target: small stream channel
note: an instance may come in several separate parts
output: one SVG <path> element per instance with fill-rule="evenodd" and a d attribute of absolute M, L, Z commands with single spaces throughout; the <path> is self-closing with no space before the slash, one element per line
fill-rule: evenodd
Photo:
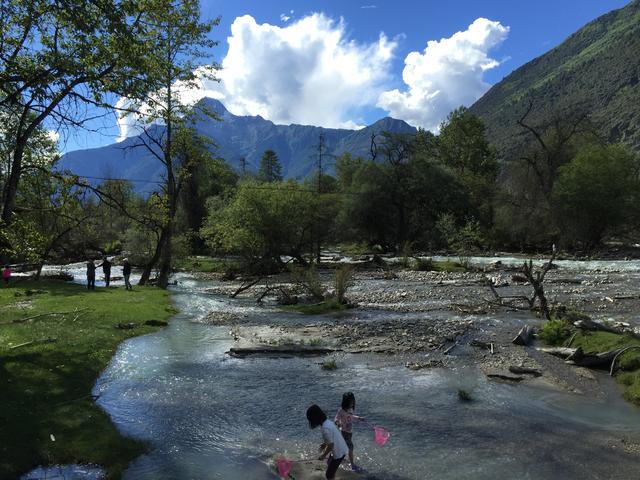
<path fill-rule="evenodd" d="M 320 432 L 309 430 L 304 414 L 310 403 L 318 403 L 333 417 L 345 390 L 356 393 L 358 412 L 391 432 L 391 440 L 383 448 L 374 443 L 372 429 L 357 423 L 354 433 L 355 452 L 372 479 L 407 480 L 472 478 L 476 480 L 503 478 L 536 479 L 636 479 L 640 473 L 637 454 L 624 453 L 622 437 L 640 438 L 640 410 L 625 403 L 612 385 L 612 393 L 605 401 L 569 394 L 548 388 L 490 382 L 463 354 L 452 362 L 452 368 L 411 371 L 404 367 L 404 358 L 381 355 L 338 355 L 336 371 L 320 370 L 318 358 L 232 358 L 224 353 L 234 344 L 228 328 L 201 324 L 197 320 L 212 310 L 229 311 L 256 317 L 266 324 L 294 322 L 310 324 L 324 319 L 280 312 L 273 307 L 257 307 L 253 302 L 206 293 L 207 284 L 185 275 L 178 275 L 178 285 L 172 288 L 174 301 L 179 311 L 168 327 L 155 334 L 134 338 L 124 342 L 93 390 L 100 395 L 99 402 L 123 433 L 151 444 L 151 452 L 134 461 L 123 477 L 130 480 L 209 479 L 265 480 L 278 478 L 267 465 L 274 454 L 281 453 L 290 458 L 314 458 L 320 439 Z M 475 401 L 466 403 L 458 401 L 457 392 L 460 387 L 469 391 Z M 65 478 L 95 478 L 90 476 L 71 475 Z M 360 313 L 374 317 L 385 313 Z"/>

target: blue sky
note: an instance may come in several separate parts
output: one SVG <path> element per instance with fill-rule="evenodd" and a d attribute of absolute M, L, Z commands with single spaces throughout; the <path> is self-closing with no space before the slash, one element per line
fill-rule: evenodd
<path fill-rule="evenodd" d="M 603 14 L 628 4 L 626 0 L 540 0 L 536 2 L 450 0 L 446 2 L 395 0 L 260 1 L 202 0 L 202 16 L 207 19 L 221 16 L 221 23 L 210 35 L 221 42 L 213 51 L 213 58 L 225 67 L 220 85 L 203 85 L 202 92 L 188 92 L 187 97 L 218 96 L 233 113 L 259 115 L 278 123 L 300 123 L 322 125 L 326 127 L 354 127 L 369 124 L 388 114 L 434 131 L 447 112 L 461 104 L 470 104 L 489 87 L 523 64 L 548 51 L 585 24 Z M 60 145 L 63 151 L 106 145 L 133 131 L 125 121 L 119 128 L 112 118 L 96 133 L 78 132 L 69 136 Z M 435 42 L 425 51 L 428 41 Z"/>

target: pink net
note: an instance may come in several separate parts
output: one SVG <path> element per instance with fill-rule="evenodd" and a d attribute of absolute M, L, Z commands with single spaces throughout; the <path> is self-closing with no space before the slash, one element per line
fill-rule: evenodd
<path fill-rule="evenodd" d="M 381 427 L 376 426 L 375 428 L 374 426 L 374 439 L 377 444 L 381 446 L 383 446 L 386 444 L 390 437 L 390 433 L 388 431 Z"/>
<path fill-rule="evenodd" d="M 292 465 L 293 462 L 285 459 L 286 458 L 280 458 L 276 460 L 277 470 L 278 468 L 278 473 L 280 477 L 285 478 L 289 475 Z"/>

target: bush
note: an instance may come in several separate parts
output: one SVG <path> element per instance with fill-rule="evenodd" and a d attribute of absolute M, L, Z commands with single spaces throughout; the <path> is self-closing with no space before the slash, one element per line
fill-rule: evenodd
<path fill-rule="evenodd" d="M 326 289 L 321 280 L 321 278 L 313 264 L 309 268 L 297 267 L 292 267 L 291 272 L 295 283 L 301 286 L 314 300 L 319 301 L 325 300 Z"/>
<path fill-rule="evenodd" d="M 354 285 L 354 267 L 347 265 L 336 271 L 335 278 L 335 295 L 339 303 L 344 304 L 348 303 L 346 296 L 347 289 Z"/>
<path fill-rule="evenodd" d="M 547 343 L 551 345 L 561 345 L 572 335 L 573 329 L 572 325 L 566 321 L 561 319 L 551 319 L 544 324 L 538 336 Z"/>
<path fill-rule="evenodd" d="M 432 271 L 436 269 L 434 262 L 431 258 L 424 258 L 416 257 L 412 267 L 413 271 Z"/>
<path fill-rule="evenodd" d="M 330 370 L 328 371 L 336 370 L 337 368 L 337 364 L 335 360 L 328 360 L 324 362 L 321 365 L 322 370 Z"/>

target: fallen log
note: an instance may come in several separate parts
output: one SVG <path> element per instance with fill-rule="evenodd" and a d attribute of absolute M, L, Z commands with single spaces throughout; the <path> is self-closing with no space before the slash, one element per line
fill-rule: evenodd
<path fill-rule="evenodd" d="M 576 352 L 577 348 L 559 347 L 537 347 L 536 350 L 566 359 L 568 357 L 572 355 Z"/>
<path fill-rule="evenodd" d="M 519 382 L 525 379 L 523 378 L 525 377 L 504 374 L 500 373 L 490 373 L 486 375 L 488 378 L 506 381 L 515 382 Z"/>
<path fill-rule="evenodd" d="M 593 331 L 601 331 L 613 333 L 617 334 L 621 334 L 626 333 L 621 329 L 615 328 L 605 324 L 597 322 L 587 318 L 574 322 L 574 326 L 582 330 Z"/>
<path fill-rule="evenodd" d="M 516 345 L 527 346 L 531 342 L 533 338 L 534 330 L 531 326 L 525 324 L 521 329 L 517 335 L 511 342 Z"/>
<path fill-rule="evenodd" d="M 443 353 L 443 355 L 446 355 L 456 347 L 459 343 L 458 341 L 455 341 L 452 345 L 447 348 Z"/>
<path fill-rule="evenodd" d="M 471 346 L 478 347 L 483 349 L 492 350 L 493 348 L 493 343 L 481 341 L 482 340 L 473 339 L 470 343 Z"/>
<path fill-rule="evenodd" d="M 566 362 L 573 365 L 589 368 L 609 368 L 613 361 L 622 350 L 621 348 L 595 354 L 585 354 L 580 347 L 578 348 L 575 353 L 566 359 Z"/>
<path fill-rule="evenodd" d="M 324 347 L 312 347 L 290 345 L 286 346 L 267 346 L 245 347 L 236 347 L 232 348 L 226 353 L 232 357 L 241 358 L 254 355 L 273 356 L 313 356 L 326 355 L 340 351 L 341 350 Z"/>
<path fill-rule="evenodd" d="M 542 375 L 542 373 L 538 370 L 531 368 L 515 366 L 509 366 L 509 370 L 511 373 L 518 374 L 524 374 L 533 375 L 534 377 L 538 377 Z"/>
<path fill-rule="evenodd" d="M 620 350 L 614 357 L 611 364 L 610 371 L 610 376 L 614 376 L 613 375 L 615 368 L 615 363 L 618 357 L 624 353 L 629 350 L 636 349 L 640 348 L 640 346 L 636 345 L 632 346 L 626 347 Z"/>

